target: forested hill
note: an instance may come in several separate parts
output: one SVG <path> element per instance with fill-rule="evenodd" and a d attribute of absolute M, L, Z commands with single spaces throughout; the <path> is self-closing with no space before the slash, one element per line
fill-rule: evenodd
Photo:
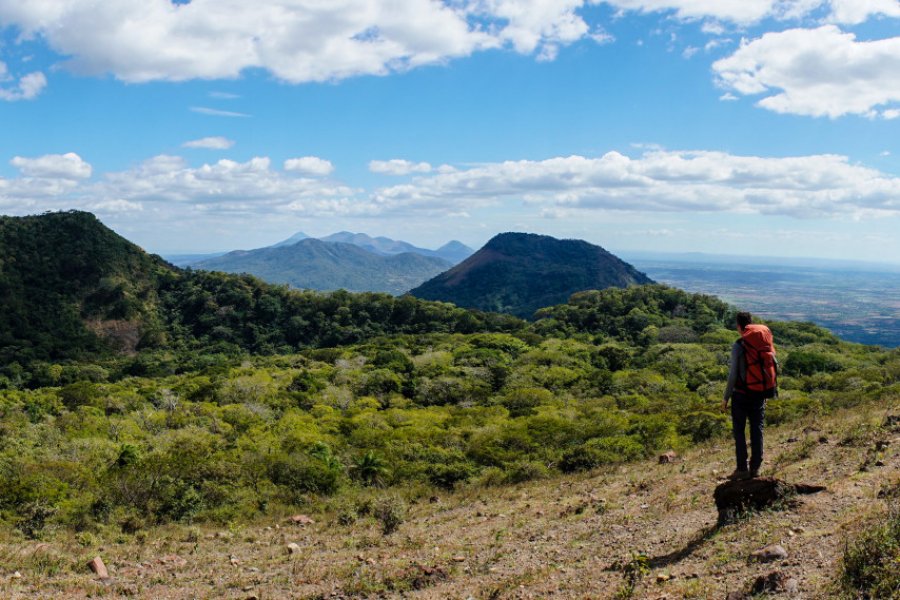
<path fill-rule="evenodd" d="M 601 247 L 579 240 L 560 240 L 549 236 L 520 233 L 503 233 L 492 238 L 483 248 L 455 267 L 412 290 L 410 294 L 424 299 L 447 301 L 467 308 L 508 313 L 524 318 L 530 318 L 537 309 L 566 302 L 571 294 L 585 290 L 653 283 L 648 277 Z"/>
<path fill-rule="evenodd" d="M 150 255 L 103 225 L 89 212 L 66 212 L 24 217 L 0 217 L 0 358 L 4 361 L 28 359 L 35 356 L 74 357 L 103 350 L 109 346 L 102 341 L 102 330 L 114 331 L 121 345 L 133 348 L 139 343 L 140 331 L 157 326 L 157 293 L 161 280 L 174 274 L 173 268 L 158 257 Z"/>
<path fill-rule="evenodd" d="M 1 363 L 90 359 L 103 355 L 132 354 L 143 349 L 163 348 L 172 349 L 202 348 L 210 351 L 266 353 L 316 346 L 358 342 L 375 335 L 423 332 L 467 332 L 518 327 L 515 319 L 498 315 L 479 314 L 443 304 L 377 294 L 324 294 L 290 291 L 286 287 L 270 285 L 252 277 L 181 270 L 148 253 L 106 227 L 90 213 L 73 211 L 24 217 L 0 217 L 0 359 Z"/>

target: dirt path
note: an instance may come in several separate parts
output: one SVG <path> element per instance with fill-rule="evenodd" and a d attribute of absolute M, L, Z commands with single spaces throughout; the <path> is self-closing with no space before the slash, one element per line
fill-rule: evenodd
<path fill-rule="evenodd" d="M 777 570 L 798 582 L 797 598 L 831 598 L 845 541 L 865 522 L 886 510 L 878 491 L 900 482 L 900 432 L 879 427 L 887 413 L 900 413 L 900 402 L 890 406 L 832 416 L 813 428 L 800 423 L 767 432 L 768 459 L 763 471 L 789 481 L 824 484 L 828 491 L 803 497 L 796 508 L 760 513 L 733 525 L 717 528 L 711 492 L 731 468 L 731 447 L 694 449 L 674 464 L 639 463 L 606 471 L 508 487 L 470 489 L 416 502 L 398 531 L 386 537 L 371 518 L 340 526 L 332 515 L 312 515 L 319 522 L 299 527 L 275 518 L 229 532 L 208 528 L 172 527 L 150 532 L 147 538 L 127 536 L 101 541 L 62 535 L 46 543 L 5 540 L 0 546 L 0 598 L 109 598 L 130 597 L 167 599 L 394 598 L 448 599 L 601 598 L 624 597 L 627 566 L 639 567 L 631 597 L 655 599 L 702 598 L 723 599 L 728 592 L 747 589 L 755 578 Z M 768 544 L 780 544 L 788 551 L 788 558 L 767 565 L 748 561 L 750 553 Z M 99 583 L 83 566 L 95 555 L 103 556 L 113 579 Z M 293 555 L 285 551 L 288 543 L 298 544 Z"/>

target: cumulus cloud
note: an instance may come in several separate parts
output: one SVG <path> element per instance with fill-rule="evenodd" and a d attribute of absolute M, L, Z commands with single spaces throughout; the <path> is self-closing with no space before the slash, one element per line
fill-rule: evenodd
<path fill-rule="evenodd" d="M 226 150 L 234 146 L 235 142 L 234 141 L 221 136 L 214 136 L 212 137 L 206 137 L 194 140 L 188 141 L 181 145 L 186 148 L 199 149 Z"/>
<path fill-rule="evenodd" d="M 372 197 L 381 210 L 454 210 L 493 205 L 510 200 L 522 201 L 528 205 L 557 209 L 596 209 L 661 212 L 700 211 L 775 214 L 802 217 L 873 214 L 883 212 L 900 213 L 900 179 L 869 168 L 851 164 L 845 156 L 819 155 L 788 158 L 737 156 L 719 152 L 689 152 L 649 151 L 635 159 L 613 151 L 599 158 L 576 156 L 553 158 L 542 161 L 511 161 L 484 165 L 451 173 L 416 177 L 410 182 L 377 190 Z"/>
<path fill-rule="evenodd" d="M 330 174 L 334 171 L 334 166 L 330 161 L 313 156 L 302 157 L 289 159 L 284 162 L 284 170 L 297 173 L 315 176 L 326 176 Z"/>
<path fill-rule="evenodd" d="M 754 25 L 766 19 L 786 20 L 808 18 L 824 10 L 829 21 L 846 24 L 859 24 L 874 16 L 900 17 L 900 1 L 896 0 L 606 0 L 606 3 L 623 11 L 636 11 L 645 13 L 668 12 L 683 20 L 705 20 L 703 27 L 704 32 L 719 35 L 724 32 L 723 22 L 744 26 Z"/>
<path fill-rule="evenodd" d="M 407 160 L 399 159 L 385 160 L 371 160 L 368 166 L 370 171 L 374 173 L 399 176 L 408 175 L 412 173 L 427 173 L 432 171 L 432 165 L 426 162 L 421 162 L 415 163 Z"/>
<path fill-rule="evenodd" d="M 0 60 L 0 100 L 9 101 L 31 100 L 37 97 L 47 85 L 47 81 L 45 75 L 41 72 L 34 72 L 24 75 L 17 81 L 10 76 L 7 65 Z"/>
<path fill-rule="evenodd" d="M 768 33 L 757 39 L 743 42 L 735 53 L 714 63 L 713 67 L 722 88 L 745 95 L 769 94 L 759 101 L 759 106 L 776 112 L 813 116 L 837 117 L 848 114 L 873 116 L 886 108 L 885 117 L 900 101 L 900 37 L 871 41 L 858 41 L 853 33 L 843 32 L 833 24 L 813 29 L 797 29 Z"/>
<path fill-rule="evenodd" d="M 606 42 L 602 29 L 592 29 L 579 13 L 586 0 L 472 0 L 462 1 L 406 0 L 402 2 L 378 0 L 270 0 L 250 3 L 243 0 L 198 0 L 177 4 L 169 0 L 119 0 L 99 3 L 94 0 L 43 0 L 36 2 L 0 0 L 0 25 L 16 26 L 25 37 L 43 37 L 58 54 L 69 57 L 65 64 L 76 72 L 93 75 L 110 73 L 127 82 L 236 78 L 247 68 L 265 69 L 280 79 L 292 83 L 335 80 L 358 75 L 380 75 L 466 56 L 480 50 L 507 47 L 524 54 L 553 55 L 558 47 L 595 35 Z"/>
<path fill-rule="evenodd" d="M 37 158 L 28 158 L 17 156 L 10 161 L 11 165 L 15 167 L 24 175 L 28 177 L 55 179 L 65 179 L 76 180 L 91 177 L 92 167 L 78 155 L 70 152 L 62 155 L 56 154 L 45 155 Z"/>

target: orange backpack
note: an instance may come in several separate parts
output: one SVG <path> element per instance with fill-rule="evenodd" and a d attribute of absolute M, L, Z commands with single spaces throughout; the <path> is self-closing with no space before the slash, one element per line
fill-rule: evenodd
<path fill-rule="evenodd" d="M 760 394 L 766 398 L 777 397 L 777 365 L 776 354 L 771 331 L 765 325 L 755 324 L 748 324 L 742 331 L 740 341 L 743 347 L 746 366 L 746 380 L 743 385 L 746 390 Z"/>

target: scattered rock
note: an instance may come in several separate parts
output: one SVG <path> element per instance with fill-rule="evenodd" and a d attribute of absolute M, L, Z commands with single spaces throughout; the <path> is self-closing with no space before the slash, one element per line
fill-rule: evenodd
<path fill-rule="evenodd" d="M 800 589 L 799 582 L 796 578 L 788 578 L 784 583 L 784 592 L 790 595 L 795 595 L 799 594 Z"/>
<path fill-rule="evenodd" d="M 829 440 L 827 436 L 821 436 L 820 438 L 819 436 L 818 442 L 821 444 L 828 444 L 829 442 Z"/>
<path fill-rule="evenodd" d="M 659 573 L 661 574 L 657 574 L 656 579 L 657 583 L 663 583 L 673 578 L 669 575 L 664 573 Z"/>
<path fill-rule="evenodd" d="M 102 559 L 98 556 L 89 561 L 87 565 L 92 572 L 96 574 L 99 579 L 107 579 L 110 577 L 107 569 Z"/>
<path fill-rule="evenodd" d="M 286 545 L 286 552 L 291 555 L 300 553 L 301 549 L 299 545 L 293 542 Z"/>
<path fill-rule="evenodd" d="M 778 560 L 782 560 L 788 557 L 788 553 L 781 545 L 773 544 L 752 552 L 750 556 L 751 559 L 759 562 L 770 562 Z"/>
<path fill-rule="evenodd" d="M 438 496 L 434 495 L 433 495 L 429 498 L 429 502 L 433 504 L 440 503 L 440 499 Z"/>
<path fill-rule="evenodd" d="M 734 591 L 728 593 L 725 600 L 746 600 L 750 598 L 746 593 L 739 591 Z"/>
<path fill-rule="evenodd" d="M 659 464 L 669 464 L 677 462 L 679 459 L 678 455 L 672 450 L 670 450 L 659 456 L 658 460 Z"/>
<path fill-rule="evenodd" d="M 893 431 L 900 431 L 900 415 L 888 415 L 883 424 L 883 428 Z"/>
<path fill-rule="evenodd" d="M 306 515 L 302 514 L 298 514 L 290 517 L 289 520 L 291 522 L 298 525 L 308 525 L 316 523 L 313 519 Z"/>
<path fill-rule="evenodd" d="M 789 437 L 786 442 L 789 443 L 795 443 L 799 441 L 799 439 L 795 437 Z"/>
<path fill-rule="evenodd" d="M 12 580 L 13 579 L 21 579 L 22 577 L 21 573 L 18 570 L 11 575 Z"/>
<path fill-rule="evenodd" d="M 463 562 L 466 560 L 465 556 L 460 556 L 455 556 L 451 559 L 455 562 Z"/>
<path fill-rule="evenodd" d="M 229 557 L 229 563 L 234 566 L 240 565 L 240 561 L 233 555 Z"/>

